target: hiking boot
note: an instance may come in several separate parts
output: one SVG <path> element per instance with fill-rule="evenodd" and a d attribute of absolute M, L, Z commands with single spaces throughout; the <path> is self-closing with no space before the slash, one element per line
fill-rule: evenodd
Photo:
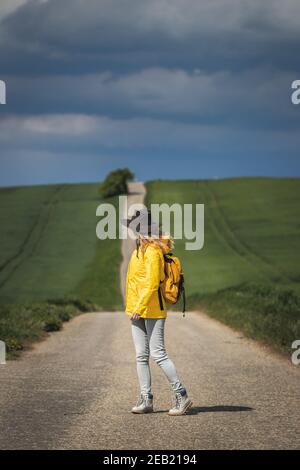
<path fill-rule="evenodd" d="M 172 416 L 178 416 L 186 414 L 189 409 L 191 408 L 192 404 L 192 402 L 188 397 L 186 390 L 182 390 L 181 392 L 176 392 L 175 395 L 175 404 L 173 408 L 169 410 L 169 415 Z"/>
<path fill-rule="evenodd" d="M 133 407 L 131 411 L 132 413 L 139 414 L 149 413 L 153 412 L 153 395 L 151 394 L 141 394 L 136 406 Z"/>

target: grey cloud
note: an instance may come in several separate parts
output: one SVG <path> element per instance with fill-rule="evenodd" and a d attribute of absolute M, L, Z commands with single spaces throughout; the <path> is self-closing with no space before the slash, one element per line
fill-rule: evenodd
<path fill-rule="evenodd" d="M 265 34 L 283 32 L 287 35 L 299 34 L 300 20 L 299 14 L 300 9 L 298 0 L 287 0 L 283 3 L 279 0 L 269 0 L 265 3 L 258 0 L 220 0 L 196 2 L 192 0 L 113 0 L 51 0 L 47 1 L 35 0 L 29 0 L 25 5 L 3 23 L 5 28 L 14 30 L 17 39 L 24 40 L 29 43 L 33 39 L 38 40 L 41 44 L 51 42 L 58 45 L 62 39 L 64 44 L 75 47 L 82 43 L 93 47 L 95 36 L 98 40 L 96 46 L 117 46 L 118 49 L 131 44 L 136 48 L 139 44 L 134 44 L 129 40 L 150 35 L 161 34 L 172 39 L 182 39 L 196 35 L 202 32 L 212 34 L 217 33 L 239 33 L 243 30 L 256 32 L 260 31 Z"/>
<path fill-rule="evenodd" d="M 72 151 L 76 153 L 84 151 L 133 150 L 153 149 L 171 151 L 175 148 L 181 152 L 202 152 L 209 154 L 217 149 L 220 141 L 225 146 L 232 147 L 243 155 L 244 146 L 247 145 L 247 152 L 280 151 L 290 149 L 294 154 L 300 146 L 300 136 L 298 131 L 267 131 L 259 129 L 252 131 L 233 128 L 229 126 L 178 123 L 164 120 L 142 119 L 134 119 L 124 120 L 110 119 L 104 116 L 96 116 L 69 114 L 70 115 L 47 115 L 5 118 L 0 120 L 0 144 L 6 148 L 50 150 L 59 148 L 61 152 Z"/>
<path fill-rule="evenodd" d="M 6 81 L 12 97 L 8 109 L 10 113 L 40 113 L 44 112 L 63 113 L 89 113 L 108 116 L 114 118 L 145 117 L 187 122 L 221 122 L 248 128 L 280 126 L 284 128 L 298 126 L 298 118 L 290 101 L 290 85 L 294 78 L 293 74 L 283 72 L 275 74 L 272 69 L 253 69 L 234 74 L 227 71 L 209 73 L 196 69 L 192 73 L 179 69 L 150 68 L 120 76 L 111 73 L 93 74 L 78 76 L 56 76 L 33 78 L 22 78 L 7 77 Z"/>
<path fill-rule="evenodd" d="M 0 9 L 0 20 L 8 15 L 13 13 L 16 9 L 25 3 L 26 3 L 27 0 L 1 0 Z"/>
<path fill-rule="evenodd" d="M 171 67 L 188 68 L 197 65 L 201 68 L 218 70 L 223 69 L 246 68 L 249 64 L 270 63 L 278 67 L 287 67 L 291 65 L 292 57 L 300 38 L 300 6 L 298 0 L 288 0 L 283 3 L 278 0 L 270 0 L 266 3 L 259 0 L 220 0 L 195 2 L 194 0 L 154 0 L 150 1 L 132 0 L 58 0 L 44 1 L 32 0 L 2 21 L 0 30 L 1 50 L 4 59 L 3 64 L 7 71 L 19 70 L 13 56 L 21 62 L 23 73 L 51 73 L 51 68 L 60 66 L 62 73 L 71 68 L 78 73 L 83 69 L 91 71 L 113 69 L 121 72 L 125 69 L 143 68 L 163 64 Z"/>

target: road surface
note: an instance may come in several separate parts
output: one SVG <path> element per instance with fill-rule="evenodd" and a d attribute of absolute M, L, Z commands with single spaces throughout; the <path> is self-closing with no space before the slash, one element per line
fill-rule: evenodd
<path fill-rule="evenodd" d="M 300 447 L 300 366 L 293 366 L 290 361 L 274 354 L 202 313 L 189 312 L 185 319 L 178 313 L 170 313 L 167 323 L 167 348 L 194 402 L 192 414 L 181 417 L 167 416 L 171 397 L 167 382 L 156 364 L 152 363 L 155 413 L 150 415 L 132 415 L 129 411 L 138 394 L 134 353 L 128 318 L 121 312 L 96 312 L 78 316 L 64 326 L 63 330 L 52 334 L 44 341 L 37 344 L 17 361 L 11 361 L 0 367 L 0 449 L 253 449 L 294 449 Z"/>

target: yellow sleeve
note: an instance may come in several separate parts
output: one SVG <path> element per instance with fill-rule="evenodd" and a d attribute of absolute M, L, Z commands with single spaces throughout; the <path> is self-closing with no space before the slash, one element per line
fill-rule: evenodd
<path fill-rule="evenodd" d="M 142 293 L 138 301 L 134 311 L 140 315 L 144 313 L 151 298 L 154 292 L 158 292 L 158 289 L 160 284 L 161 258 L 159 253 L 157 249 L 150 247 L 148 247 L 144 255 L 145 259 L 146 276 L 145 283 Z"/>

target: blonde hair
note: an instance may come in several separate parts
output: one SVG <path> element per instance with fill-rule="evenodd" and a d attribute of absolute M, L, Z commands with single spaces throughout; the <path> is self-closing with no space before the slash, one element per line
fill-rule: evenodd
<path fill-rule="evenodd" d="M 141 250 L 142 254 L 144 254 L 148 246 L 153 246 L 159 248 L 163 253 L 167 253 L 168 251 L 172 250 L 174 246 L 174 242 L 172 237 L 170 236 L 155 237 L 151 236 L 144 237 L 140 235 L 139 235 L 137 239 L 137 250 Z M 168 243 L 165 242 L 167 241 Z"/>

